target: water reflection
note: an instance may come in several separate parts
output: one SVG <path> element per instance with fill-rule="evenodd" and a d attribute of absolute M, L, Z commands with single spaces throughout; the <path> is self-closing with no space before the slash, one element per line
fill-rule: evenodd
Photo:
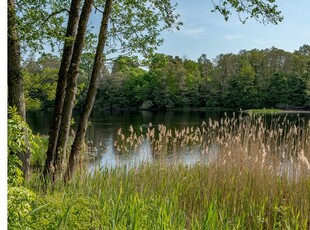
<path fill-rule="evenodd" d="M 93 114 L 90 120 L 91 124 L 87 131 L 86 140 L 92 142 L 92 146 L 96 148 L 98 156 L 91 160 L 90 165 L 91 169 L 97 166 L 101 167 L 114 168 L 118 166 L 130 168 L 135 167 L 143 163 L 152 163 L 155 161 L 163 161 L 168 164 L 181 163 L 187 165 L 191 165 L 198 162 L 203 163 L 211 162 L 216 159 L 218 151 L 218 145 L 214 143 L 210 145 L 207 152 L 198 147 L 194 148 L 180 148 L 177 154 L 172 153 L 159 156 L 155 154 L 148 140 L 144 139 L 142 144 L 138 146 L 136 150 L 126 154 L 120 154 L 115 151 L 114 144 L 117 139 L 117 132 L 121 127 L 123 132 L 129 134 L 128 128 L 131 124 L 136 131 L 141 127 L 146 128 L 150 122 L 155 126 L 159 124 L 165 124 L 168 129 L 181 129 L 190 126 L 196 127 L 201 125 L 202 121 L 208 121 L 209 119 L 220 121 L 224 116 L 224 112 L 168 112 L 164 113 L 156 112 L 142 111 L 140 112 L 123 112 L 115 113 L 103 112 Z M 52 112 L 50 111 L 35 111 L 27 114 L 28 122 L 34 133 L 48 134 Z M 296 120 L 301 117 L 305 120 L 306 124 L 310 119 L 310 114 L 288 114 L 279 114 L 275 115 L 264 115 L 264 119 L 268 122 L 271 118 L 278 117 L 282 119 L 285 115 L 289 120 Z M 281 171 L 290 167 L 288 163 L 279 170 Z M 75 113 L 74 118 L 77 122 L 79 114 Z M 233 113 L 228 113 L 227 116 L 231 117 Z"/>
<path fill-rule="evenodd" d="M 113 147 L 113 143 L 111 138 L 109 144 L 109 145 L 106 151 L 101 153 L 99 157 L 98 158 L 91 161 L 90 162 L 90 168 L 91 170 L 96 167 L 103 168 L 101 167 L 108 168 L 125 167 L 129 169 L 132 168 L 136 167 L 142 164 L 143 163 L 151 163 L 155 160 L 154 159 L 151 153 L 148 149 L 149 149 L 149 147 L 148 143 L 143 143 L 136 151 L 129 154 L 120 154 L 116 153 Z"/>
<path fill-rule="evenodd" d="M 127 169 L 135 168 L 143 164 L 156 162 L 155 161 L 170 165 L 177 164 L 182 164 L 188 166 L 193 165 L 197 163 L 206 164 L 216 160 L 218 152 L 218 144 L 212 144 L 208 151 L 209 152 L 204 152 L 202 148 L 197 147 L 193 148 L 180 149 L 179 153 L 174 153 L 163 155 L 156 155 L 152 149 L 149 141 L 145 140 L 136 150 L 131 152 L 127 154 L 120 154 L 116 152 L 113 146 L 113 140 L 111 139 L 107 142 L 108 146 L 106 150 L 98 153 L 98 157 L 92 159 L 89 162 L 91 172 L 95 168 L 105 168 L 112 169 L 118 167 L 124 167 Z"/>

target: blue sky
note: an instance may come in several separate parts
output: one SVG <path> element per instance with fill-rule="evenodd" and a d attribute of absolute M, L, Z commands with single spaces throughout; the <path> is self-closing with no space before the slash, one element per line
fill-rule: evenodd
<path fill-rule="evenodd" d="M 168 32 L 164 32 L 162 35 L 165 40 L 164 44 L 158 49 L 158 52 L 176 56 L 185 57 L 189 59 L 196 60 L 201 54 L 206 53 L 209 59 L 213 59 L 218 55 L 224 53 L 237 53 L 243 49 L 249 50 L 254 48 L 263 49 L 273 47 L 271 46 L 289 51 L 297 50 L 302 44 L 310 44 L 310 0 L 276 0 L 279 9 L 283 14 L 285 20 L 277 25 L 268 24 L 266 25 L 261 24 L 253 19 L 248 20 L 246 24 L 242 24 L 239 20 L 237 14 L 232 14 L 228 22 L 224 20 L 223 16 L 218 13 L 212 13 L 212 0 L 173 0 L 178 3 L 177 11 L 181 16 L 180 20 L 184 23 L 180 31 Z"/>

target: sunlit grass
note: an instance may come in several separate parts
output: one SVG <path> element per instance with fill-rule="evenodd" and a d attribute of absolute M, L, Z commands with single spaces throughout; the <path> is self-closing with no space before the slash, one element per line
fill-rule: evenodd
<path fill-rule="evenodd" d="M 42 229 L 309 229 L 310 221 L 310 166 L 309 162 L 310 146 L 309 124 L 302 119 L 293 122 L 285 118 L 276 118 L 268 122 L 263 117 L 252 116 L 238 117 L 225 117 L 219 121 L 205 121 L 200 126 L 171 130 L 163 125 L 156 126 L 150 125 L 143 129 L 130 127 L 126 134 L 119 130 L 115 148 L 119 150 L 119 154 L 129 154 L 144 141 L 149 141 L 154 156 L 163 156 L 177 153 L 183 148 L 197 148 L 203 156 L 208 156 L 212 145 L 217 144 L 217 153 L 216 158 L 189 166 L 178 164 L 165 164 L 162 160 L 151 164 L 142 164 L 136 168 L 119 167 L 112 169 L 98 168 L 91 172 L 83 168 L 70 183 L 65 186 L 61 180 L 53 185 L 44 186 L 40 178 L 35 175 L 27 186 L 37 194 L 37 199 L 32 207 L 41 209 L 31 215 L 32 219 L 27 226 Z"/>
<path fill-rule="evenodd" d="M 283 110 L 279 109 L 249 109 L 244 111 L 247 113 L 251 113 L 264 114 L 271 114 L 283 112 Z"/>
<path fill-rule="evenodd" d="M 292 181 L 286 177 L 280 177 L 267 171 L 259 171 L 250 167 L 238 167 L 241 165 L 198 165 L 188 167 L 177 165 L 171 166 L 157 164 L 153 165 L 144 165 L 137 169 L 128 170 L 124 168 L 96 171 L 93 175 L 84 173 L 77 176 L 70 184 L 65 187 L 60 183 L 55 186 L 53 191 L 49 190 L 46 192 L 35 190 L 39 196 L 35 206 L 47 205 L 35 215 L 34 224 L 39 226 L 43 229 L 51 229 L 55 228 L 66 229 L 185 229 L 297 229 L 307 229 L 309 222 L 310 198 L 310 181 L 308 176 L 301 176 L 298 181 Z M 31 185 L 37 188 L 43 185 L 37 182 Z"/>

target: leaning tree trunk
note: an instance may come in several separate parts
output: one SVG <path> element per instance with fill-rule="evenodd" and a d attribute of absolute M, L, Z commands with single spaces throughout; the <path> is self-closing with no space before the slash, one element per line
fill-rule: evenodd
<path fill-rule="evenodd" d="M 100 70 L 102 69 L 103 57 L 103 53 L 105 45 L 107 38 L 109 17 L 111 12 L 112 4 L 112 0 L 106 0 L 104 11 L 99 34 L 99 39 L 92 71 L 91 79 L 86 99 L 83 111 L 79 121 L 77 132 L 72 147 L 67 168 L 64 179 L 66 182 L 70 180 L 75 170 L 76 164 L 76 159 L 80 152 L 82 148 L 85 136 L 89 116 L 92 110 L 98 87 L 97 84 L 100 74 Z"/>
<path fill-rule="evenodd" d="M 80 17 L 77 34 L 75 42 L 69 70 L 67 78 L 67 85 L 65 98 L 62 115 L 60 128 L 58 138 L 56 150 L 56 155 L 62 153 L 65 157 L 67 145 L 70 126 L 72 116 L 72 112 L 74 105 L 76 96 L 77 88 L 77 77 L 81 60 L 82 51 L 84 46 L 87 25 L 90 15 L 94 1 L 95 0 L 85 0 Z M 55 159 L 59 159 L 58 155 Z"/>
<path fill-rule="evenodd" d="M 21 71 L 21 63 L 20 42 L 17 31 L 17 21 L 15 11 L 15 7 L 14 0 L 8 0 L 8 106 L 16 106 L 17 111 L 22 118 L 26 121 L 26 112 L 25 107 L 24 92 L 23 79 Z M 19 157 L 23 163 L 22 169 L 25 177 L 27 177 L 30 165 L 30 152 L 29 151 L 25 152 L 19 153 Z"/>
<path fill-rule="evenodd" d="M 49 133 L 49 141 L 48 148 L 46 154 L 46 161 L 43 173 L 45 177 L 46 176 L 55 170 L 59 167 L 58 160 L 59 158 L 56 152 L 57 141 L 59 133 L 64 102 L 66 90 L 67 82 L 67 77 L 73 51 L 74 42 L 77 30 L 79 19 L 79 12 L 81 0 L 72 0 L 70 8 L 69 16 L 66 34 L 60 68 L 58 74 L 58 79 L 56 93 L 54 108 L 54 113 Z M 56 169 L 53 165 L 57 165 Z"/>

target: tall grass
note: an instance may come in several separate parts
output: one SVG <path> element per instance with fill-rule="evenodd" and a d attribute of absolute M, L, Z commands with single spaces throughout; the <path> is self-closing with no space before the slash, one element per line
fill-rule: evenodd
<path fill-rule="evenodd" d="M 202 162 L 191 166 L 176 164 L 166 164 L 161 161 L 153 164 L 144 164 L 136 168 L 117 167 L 113 169 L 99 168 L 92 172 L 83 169 L 67 186 L 60 182 L 44 190 L 40 178 L 34 175 L 32 180 L 27 186 L 37 193 L 37 198 L 33 205 L 34 210 L 39 209 L 31 215 L 32 220 L 27 222 L 27 227 L 42 229 L 310 229 L 310 200 L 309 131 L 310 125 L 301 119 L 293 122 L 285 118 L 266 121 L 264 117 L 248 116 L 244 117 L 226 117 L 219 121 L 210 120 L 198 127 L 189 127 L 179 130 L 170 130 L 162 125 L 156 128 L 151 126 L 144 132 L 136 133 L 131 127 L 127 136 L 119 131 L 119 141 L 115 144 L 115 148 L 131 149 L 141 141 L 150 141 L 153 153 L 159 155 L 175 154 L 183 148 L 198 148 L 205 157 L 210 154 L 210 146 L 217 144 L 217 157 L 206 163 Z"/>
<path fill-rule="evenodd" d="M 131 125 L 126 136 L 120 128 L 117 134 L 118 138 L 114 144 L 115 150 L 120 154 L 129 153 L 136 150 L 144 141 L 149 142 L 152 153 L 155 157 L 165 157 L 168 155 L 177 154 L 181 152 L 194 150 L 201 153 L 201 159 L 205 158 L 210 160 L 210 155 L 216 155 L 217 163 L 225 164 L 227 162 L 233 163 L 242 162 L 242 167 L 246 166 L 253 163 L 257 164 L 260 163 L 262 168 L 267 168 L 273 171 L 277 169 L 279 173 L 299 173 L 302 167 L 310 170 L 310 164 L 308 160 L 310 156 L 310 120 L 307 124 L 304 119 L 298 117 L 294 120 L 283 117 L 274 117 L 269 120 L 265 117 L 252 114 L 245 116 L 240 115 L 239 117 L 230 117 L 226 116 L 219 121 L 213 121 L 203 122 L 200 126 L 196 127 L 192 126 L 181 129 L 168 129 L 165 125 L 159 124 L 156 128 L 150 124 L 145 133 L 141 126 L 137 132 Z"/>

